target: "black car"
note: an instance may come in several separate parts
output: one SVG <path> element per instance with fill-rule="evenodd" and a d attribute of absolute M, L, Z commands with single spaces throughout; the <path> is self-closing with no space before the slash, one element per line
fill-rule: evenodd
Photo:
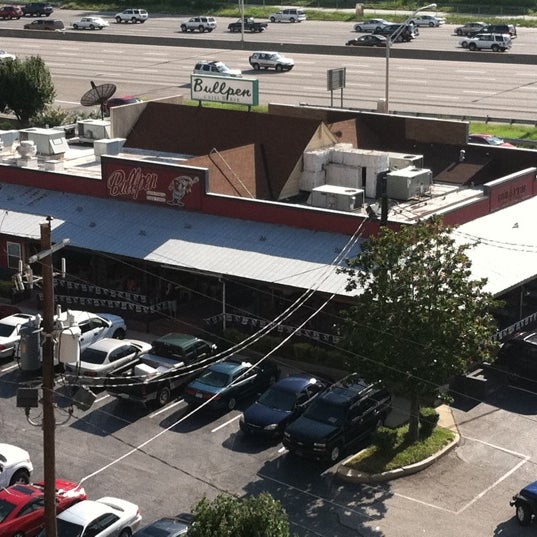
<path fill-rule="evenodd" d="M 516 513 L 516 517 L 520 525 L 526 526 L 530 524 L 533 517 L 537 515 L 537 481 L 532 483 L 531 483 L 522 489 L 518 494 L 514 495 L 510 502 L 510 505 L 515 507 Z"/>
<path fill-rule="evenodd" d="M 295 421 L 286 428 L 283 438 L 283 444 L 291 453 L 320 460 L 337 461 L 347 448 L 365 439 L 384 422 L 391 408 L 391 394 L 378 383 L 374 384 L 366 382 L 355 373 L 336 383 L 318 397 L 310 407 Z"/>
<path fill-rule="evenodd" d="M 33 2 L 31 3 L 25 4 L 21 6 L 24 16 L 50 16 L 53 12 L 53 8 L 50 3 L 38 2 Z"/>
<path fill-rule="evenodd" d="M 286 426 L 300 416 L 308 407 L 327 387 L 327 383 L 317 378 L 307 374 L 296 374 L 281 379 L 262 394 L 257 401 L 246 410 L 240 420 L 240 429 L 246 434 L 274 438 L 281 436 Z"/>
<path fill-rule="evenodd" d="M 516 334 L 510 339 L 503 343 L 499 350 L 497 359 L 493 364 L 493 371 L 505 374 L 512 381 L 524 381 L 537 382 L 537 332 L 533 331 L 524 331 Z"/>
<path fill-rule="evenodd" d="M 365 46 L 382 47 L 386 47 L 387 40 L 388 38 L 382 35 L 368 34 L 352 39 L 346 42 L 346 46 Z"/>
<path fill-rule="evenodd" d="M 392 41 L 399 42 L 408 42 L 410 41 L 419 35 L 419 30 L 416 25 L 409 24 L 405 25 L 399 24 L 391 24 L 378 30 L 375 30 L 374 34 L 382 35 L 386 37 L 390 37 Z"/>

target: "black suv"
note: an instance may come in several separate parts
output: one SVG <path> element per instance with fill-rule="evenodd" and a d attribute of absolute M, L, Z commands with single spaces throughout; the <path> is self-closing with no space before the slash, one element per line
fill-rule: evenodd
<path fill-rule="evenodd" d="M 284 446 L 292 453 L 320 460 L 337 461 L 348 447 L 362 440 L 383 424 L 391 408 L 391 395 L 379 384 L 369 384 L 356 374 L 352 374 L 336 383 L 316 399 L 304 414 L 286 428 L 283 439 Z"/>
<path fill-rule="evenodd" d="M 493 371 L 506 374 L 511 381 L 522 380 L 537 382 L 537 332 L 533 331 L 524 331 L 516 334 L 502 345 L 498 353 L 498 357 L 493 365 Z"/>
<path fill-rule="evenodd" d="M 49 3 L 37 2 L 29 3 L 22 6 L 24 16 L 50 16 L 53 12 L 53 6 Z"/>
<path fill-rule="evenodd" d="M 386 37 L 391 37 L 393 42 L 394 40 L 393 35 L 396 34 L 395 42 L 408 42 L 410 41 L 419 35 L 419 31 L 418 27 L 412 24 L 408 24 L 404 28 L 402 24 L 391 24 L 375 30 L 373 33 L 382 35 Z"/>

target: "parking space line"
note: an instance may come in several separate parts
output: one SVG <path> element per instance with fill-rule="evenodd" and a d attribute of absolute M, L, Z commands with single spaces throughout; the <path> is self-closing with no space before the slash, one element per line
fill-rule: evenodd
<path fill-rule="evenodd" d="M 155 417 L 163 413 L 168 410 L 173 408 L 178 405 L 184 401 L 183 399 L 178 399 L 178 400 L 163 407 L 148 415 L 150 419 Z"/>
<path fill-rule="evenodd" d="M 12 370 L 18 367 L 18 363 L 17 365 L 16 363 L 12 365 L 2 369 L 1 371 L 3 372 L 7 372 Z"/>
<path fill-rule="evenodd" d="M 226 422 L 215 428 L 211 430 L 211 433 L 213 433 L 223 428 L 229 424 L 239 419 L 241 414 L 238 414 Z"/>

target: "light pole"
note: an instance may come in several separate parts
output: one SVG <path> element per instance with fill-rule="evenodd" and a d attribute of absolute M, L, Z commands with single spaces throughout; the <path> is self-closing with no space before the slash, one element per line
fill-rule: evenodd
<path fill-rule="evenodd" d="M 389 105 L 389 69 L 390 51 L 392 43 L 396 41 L 397 39 L 402 33 L 416 14 L 422 11 L 433 9 L 437 9 L 437 4 L 433 3 L 419 8 L 412 13 L 404 22 L 398 30 L 391 35 L 387 36 L 386 47 L 386 59 L 385 86 L 385 90 L 384 113 L 389 113 L 390 106 Z"/>

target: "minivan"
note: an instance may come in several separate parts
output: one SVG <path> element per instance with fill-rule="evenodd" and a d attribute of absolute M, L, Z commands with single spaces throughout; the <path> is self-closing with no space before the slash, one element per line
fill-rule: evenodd
<path fill-rule="evenodd" d="M 40 19 L 36 19 L 31 22 L 24 25 L 24 29 L 34 30 L 55 31 L 64 31 L 65 27 L 64 22 L 60 20 Z"/>
<path fill-rule="evenodd" d="M 511 24 L 491 24 L 483 27 L 478 33 L 482 34 L 483 33 L 506 34 L 510 35 L 512 37 L 516 37 L 517 33 L 515 25 Z"/>
<path fill-rule="evenodd" d="M 288 8 L 278 12 L 270 15 L 269 20 L 272 22 L 292 22 L 290 23 L 305 21 L 307 17 L 304 10 L 295 8 Z"/>

